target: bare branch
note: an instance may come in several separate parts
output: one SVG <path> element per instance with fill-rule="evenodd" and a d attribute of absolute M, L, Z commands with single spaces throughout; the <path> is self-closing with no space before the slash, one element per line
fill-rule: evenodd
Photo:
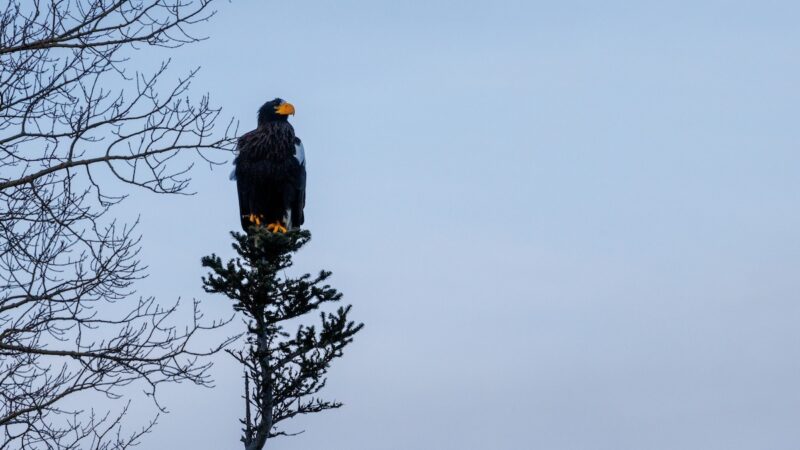
<path fill-rule="evenodd" d="M 176 47 L 203 39 L 189 34 L 192 25 L 211 18 L 211 0 L 9 0 L 0 6 L 0 427 L 0 449 L 124 449 L 136 444 L 155 424 L 155 419 L 132 432 L 123 432 L 122 420 L 128 408 L 101 413 L 67 407 L 66 400 L 80 395 L 119 399 L 125 386 L 137 383 L 159 406 L 157 394 L 160 384 L 186 381 L 209 386 L 208 363 L 202 358 L 223 348 L 231 339 L 209 348 L 193 348 L 195 334 L 224 325 L 226 321 L 204 321 L 195 301 L 189 311 L 183 311 L 177 303 L 164 307 L 152 298 L 135 298 L 135 282 L 145 276 L 146 267 L 141 263 L 136 223 L 123 223 L 115 217 L 132 187 L 165 194 L 188 194 L 189 172 L 197 159 L 213 165 L 221 163 L 232 146 L 233 122 L 219 128 L 220 109 L 211 106 L 208 95 L 191 101 L 189 87 L 198 70 L 194 69 L 170 83 L 169 60 L 149 74 L 129 71 L 129 61 L 139 47 Z M 190 324 L 180 325 L 177 317 L 188 312 Z"/>

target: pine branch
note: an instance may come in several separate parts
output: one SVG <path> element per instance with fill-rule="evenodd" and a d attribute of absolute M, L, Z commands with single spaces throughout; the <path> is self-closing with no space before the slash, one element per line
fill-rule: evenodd
<path fill-rule="evenodd" d="M 235 310 L 241 313 L 248 322 L 245 350 L 231 353 L 245 368 L 246 404 L 242 442 L 247 450 L 261 450 L 269 438 L 296 435 L 279 429 L 278 424 L 294 417 L 342 407 L 342 402 L 324 400 L 316 396 L 325 386 L 327 372 L 333 360 L 342 356 L 344 349 L 364 326 L 347 319 L 352 306 L 339 307 L 335 312 L 320 312 L 318 325 L 299 324 L 293 334 L 285 330 L 285 321 L 303 317 L 328 303 L 341 301 L 342 294 L 326 283 L 332 273 L 323 270 L 316 277 L 306 274 L 294 278 L 284 275 L 292 265 L 292 256 L 310 240 L 309 231 L 292 231 L 286 234 L 273 234 L 261 228 L 253 228 L 249 234 L 232 233 L 238 257 L 226 262 L 213 254 L 202 259 L 202 265 L 212 271 L 202 280 L 206 292 L 224 294 L 233 301 Z M 255 410 L 255 415 L 250 412 L 251 405 Z"/>

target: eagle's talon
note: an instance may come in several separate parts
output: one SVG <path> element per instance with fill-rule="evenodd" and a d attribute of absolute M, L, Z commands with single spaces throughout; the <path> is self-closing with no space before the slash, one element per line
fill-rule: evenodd
<path fill-rule="evenodd" d="M 285 233 L 288 231 L 286 227 L 281 223 L 279 222 L 274 222 L 276 223 L 271 223 L 266 226 L 267 230 L 273 233 Z"/>
<path fill-rule="evenodd" d="M 253 214 L 249 214 L 248 219 L 250 223 L 256 226 L 260 226 L 261 224 L 261 218 L 259 215 Z"/>

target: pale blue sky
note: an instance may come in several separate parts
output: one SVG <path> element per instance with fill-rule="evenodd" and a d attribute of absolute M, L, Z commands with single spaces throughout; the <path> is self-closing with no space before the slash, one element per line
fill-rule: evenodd
<path fill-rule="evenodd" d="M 207 93 L 248 131 L 262 102 L 280 95 L 296 105 L 295 128 L 305 143 L 309 165 L 307 224 L 315 239 L 296 259 L 302 270 L 330 269 L 354 314 L 368 326 L 332 369 L 327 394 L 347 405 L 288 427 L 307 430 L 302 436 L 273 441 L 270 449 L 385 450 L 594 450 L 797 449 L 800 444 L 800 182 L 800 27 L 800 4 L 791 1 L 555 2 L 518 1 L 332 2 L 238 0 L 219 4 L 219 15 L 204 29 L 210 40 L 172 54 L 175 70 L 203 66 L 193 92 Z M 179 296 L 201 298 L 209 317 L 228 315 L 230 303 L 201 292 L 199 257 L 212 252 L 230 255 L 227 231 L 238 228 L 235 191 L 226 167 L 210 171 L 200 166 L 194 173 L 196 197 L 135 196 L 127 206 L 142 212 L 143 256 L 152 271 L 140 291 L 170 301 Z M 214 370 L 218 388 L 206 391 L 181 386 L 164 393 L 170 411 L 142 448 L 239 449 L 241 370 L 224 356 Z M 145 67 L 162 54 L 138 54 Z"/>

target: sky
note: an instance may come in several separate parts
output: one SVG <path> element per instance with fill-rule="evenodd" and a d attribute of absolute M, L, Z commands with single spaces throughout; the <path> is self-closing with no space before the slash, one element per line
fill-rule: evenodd
<path fill-rule="evenodd" d="M 353 306 L 352 318 L 367 325 L 331 370 L 325 394 L 346 406 L 287 424 L 287 431 L 307 430 L 300 436 L 269 441 L 269 449 L 388 450 L 578 450 L 682 450 L 797 449 L 800 444 L 800 208 L 800 88 L 800 3 L 789 1 L 449 1 L 405 2 L 345 0 L 334 2 L 239 0 L 218 3 L 218 16 L 196 29 L 209 40 L 172 52 L 138 52 L 136 61 L 146 67 L 169 55 L 178 74 L 201 66 L 192 94 L 206 94 L 246 131 L 255 125 L 255 112 L 263 102 L 280 96 L 297 106 L 292 122 L 305 145 L 308 162 L 307 223 L 313 241 L 295 257 L 298 271 L 333 270 L 332 282 Z M 230 316 L 228 300 L 202 292 L 200 257 L 213 252 L 231 257 L 229 231 L 239 229 L 235 185 L 228 180 L 229 165 L 211 170 L 201 164 L 193 171 L 192 198 L 135 194 L 125 208 L 141 213 L 142 255 L 151 275 L 139 285 L 139 293 L 164 300 L 199 298 L 208 318 Z M 240 449 L 241 370 L 231 358 L 220 355 L 212 372 L 217 386 L 209 391 L 182 384 L 161 392 L 169 412 L 141 448 Z"/>

